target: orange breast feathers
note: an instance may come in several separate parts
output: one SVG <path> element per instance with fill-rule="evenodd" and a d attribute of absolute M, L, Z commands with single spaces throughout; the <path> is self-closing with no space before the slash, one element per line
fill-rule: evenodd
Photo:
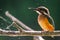
<path fill-rule="evenodd" d="M 53 32 L 54 30 L 54 28 L 52 24 L 50 24 L 47 18 L 48 17 L 46 17 L 43 15 L 39 15 L 38 18 L 38 23 L 44 31 L 46 31 Z"/>

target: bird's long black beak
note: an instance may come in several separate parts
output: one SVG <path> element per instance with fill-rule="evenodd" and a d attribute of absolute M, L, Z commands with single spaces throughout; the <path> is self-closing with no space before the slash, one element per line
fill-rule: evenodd
<path fill-rule="evenodd" d="M 38 8 L 27 8 L 33 10 L 34 11 L 38 10 L 36 9 Z"/>

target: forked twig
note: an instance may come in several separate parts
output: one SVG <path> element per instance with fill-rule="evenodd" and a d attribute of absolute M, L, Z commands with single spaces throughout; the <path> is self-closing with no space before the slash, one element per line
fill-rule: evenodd
<path fill-rule="evenodd" d="M 24 24 L 19 20 L 13 16 L 7 11 L 6 10 L 5 15 L 11 19 L 11 20 L 15 22 L 21 26 L 25 29 L 31 31 L 35 31 L 29 27 L 28 26 Z M 37 40 L 45 40 L 40 36 L 34 36 L 34 39 Z"/>

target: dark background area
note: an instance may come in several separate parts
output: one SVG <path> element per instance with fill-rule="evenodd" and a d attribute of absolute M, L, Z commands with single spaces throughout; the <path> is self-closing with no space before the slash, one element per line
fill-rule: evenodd
<path fill-rule="evenodd" d="M 50 13 L 53 18 L 55 22 L 55 30 L 60 30 L 60 0 L 0 0 L 0 16 L 4 16 L 2 17 L 6 18 L 5 13 L 7 11 L 8 11 L 13 15 L 24 23 L 28 26 L 35 30 L 42 30 L 39 26 L 37 22 L 37 18 L 38 14 L 32 10 L 27 9 L 30 7 L 35 8 L 41 6 L 46 6 L 50 11 Z M 33 40 L 33 37 L 9 37 L 3 36 L 5 37 L 0 36 L 0 40 Z M 59 40 L 60 38 L 60 37 L 56 37 L 52 38 L 48 37 L 44 37 L 45 39 L 50 40 Z M 1 19 L 0 22 L 1 24 Z M 0 25 L 0 27 L 1 27 L 1 26 Z M 4 26 L 3 27 L 4 29 Z"/>

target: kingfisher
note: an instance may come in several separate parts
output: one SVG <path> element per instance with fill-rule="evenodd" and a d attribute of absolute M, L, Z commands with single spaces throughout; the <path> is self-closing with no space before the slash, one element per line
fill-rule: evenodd
<path fill-rule="evenodd" d="M 48 8 L 47 8 L 43 6 L 39 6 L 41 7 L 35 8 L 32 9 L 38 13 L 38 17 L 37 20 L 39 25 L 43 30 L 44 31 L 52 32 L 56 29 L 55 28 L 54 26 L 55 26 L 53 18 L 50 16 L 50 12 L 49 12 Z M 52 21 L 52 25 L 48 19 L 49 17 Z"/>

